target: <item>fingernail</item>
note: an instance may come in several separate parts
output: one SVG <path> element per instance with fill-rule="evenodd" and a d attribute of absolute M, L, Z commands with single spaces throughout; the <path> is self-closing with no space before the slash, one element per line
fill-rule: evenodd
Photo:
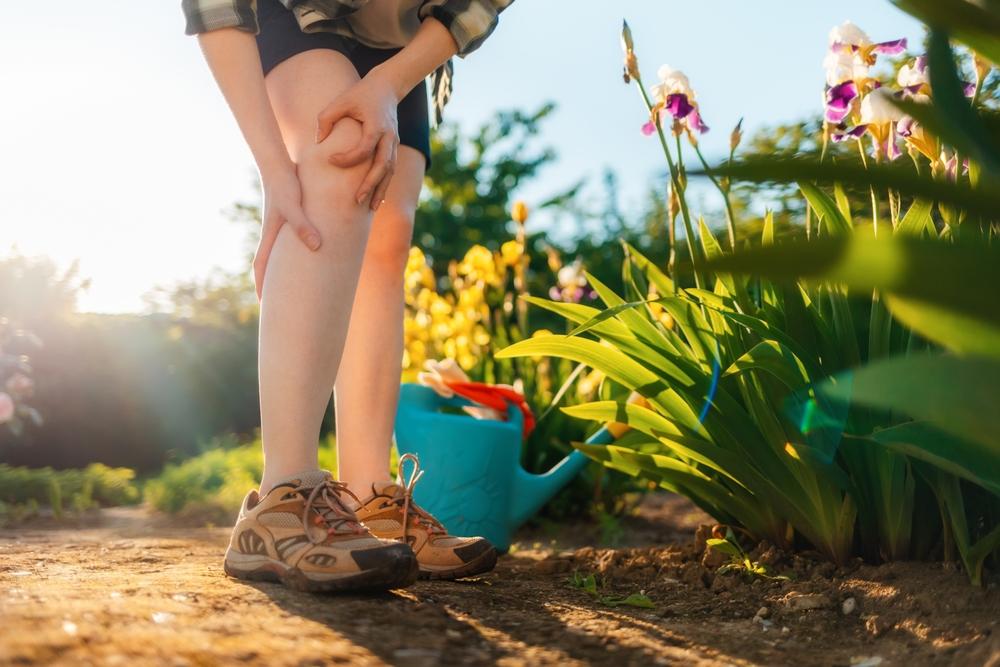
<path fill-rule="evenodd" d="M 368 192 L 362 192 L 362 193 L 358 195 L 357 202 L 359 204 L 363 203 L 368 197 Z"/>
<path fill-rule="evenodd" d="M 319 237 L 313 234 L 309 234 L 307 242 L 308 246 L 313 250 L 317 250 L 320 245 L 320 241 Z"/>

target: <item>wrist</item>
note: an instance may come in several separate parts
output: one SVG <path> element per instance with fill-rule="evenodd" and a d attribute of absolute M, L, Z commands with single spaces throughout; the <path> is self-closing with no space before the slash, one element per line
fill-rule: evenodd
<path fill-rule="evenodd" d="M 395 99 L 397 103 L 407 95 L 413 86 L 406 83 L 390 65 L 389 60 L 376 66 L 370 70 L 366 78 L 370 78 L 379 82 L 383 85 L 387 87 Z"/>
<path fill-rule="evenodd" d="M 262 181 L 267 182 L 285 175 L 289 173 L 295 173 L 295 165 L 286 154 L 262 158 L 257 160 L 258 170 Z"/>

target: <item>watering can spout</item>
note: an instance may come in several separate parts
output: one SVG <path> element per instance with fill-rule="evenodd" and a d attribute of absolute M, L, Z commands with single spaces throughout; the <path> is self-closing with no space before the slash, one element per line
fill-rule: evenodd
<path fill-rule="evenodd" d="M 514 479 L 509 522 L 516 526 L 528 520 L 561 489 L 580 473 L 589 460 L 581 451 L 575 450 L 550 470 L 542 474 L 532 474 L 518 466 Z M 614 441 L 614 435 L 606 428 L 602 428 L 586 441 L 591 444 L 607 444 Z"/>

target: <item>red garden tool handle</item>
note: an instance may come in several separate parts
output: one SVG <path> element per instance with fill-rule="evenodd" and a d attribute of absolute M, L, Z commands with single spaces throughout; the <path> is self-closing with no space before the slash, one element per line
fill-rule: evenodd
<path fill-rule="evenodd" d="M 523 416 L 523 426 L 522 435 L 526 439 L 534 429 L 536 421 L 532 412 L 525 399 L 524 395 L 514 390 L 499 386 L 476 382 L 445 381 L 445 384 L 459 395 L 478 404 L 506 413 L 509 404 L 513 404 L 519 408 Z"/>

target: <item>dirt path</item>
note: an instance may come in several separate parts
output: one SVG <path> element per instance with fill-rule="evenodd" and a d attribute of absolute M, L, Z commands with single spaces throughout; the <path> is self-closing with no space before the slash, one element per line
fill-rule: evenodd
<path fill-rule="evenodd" d="M 248 584 L 224 577 L 219 566 L 227 529 L 172 527 L 138 509 L 105 511 L 94 526 L 0 531 L 0 665 L 180 665 L 475 664 L 528 665 L 608 664 L 621 665 L 797 664 L 846 665 L 1000 664 L 1000 592 L 971 590 L 961 574 L 919 564 L 855 568 L 855 572 L 807 572 L 796 582 L 744 584 L 733 577 L 714 577 L 680 548 L 561 551 L 556 547 L 522 549 L 503 558 L 496 572 L 480 579 L 453 583 L 425 583 L 379 596 L 315 597 L 270 584 Z M 565 581 L 571 570 L 602 572 L 610 590 L 625 595 L 645 588 L 656 609 L 603 606 Z M 822 599 L 815 609 L 794 611 L 793 599 L 804 595 Z M 676 536 L 677 525 L 635 533 L 643 537 Z M 858 608 L 845 616 L 840 606 L 849 594 Z M 768 607 L 767 618 L 753 618 L 762 605 Z"/>

